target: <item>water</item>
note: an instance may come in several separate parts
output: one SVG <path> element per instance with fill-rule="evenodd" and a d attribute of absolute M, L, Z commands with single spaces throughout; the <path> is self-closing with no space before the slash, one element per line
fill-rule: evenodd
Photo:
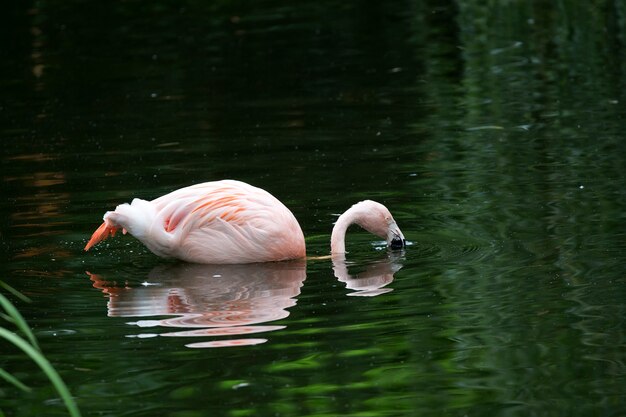
<path fill-rule="evenodd" d="M 296 7 L 269 1 L 253 5 L 234 2 L 168 4 L 31 3 L 9 6 L 4 33 L 12 40 L 0 51 L 2 168 L 1 278 L 33 299 L 29 304 L 13 299 L 35 332 L 46 355 L 65 379 L 85 416 L 312 415 L 392 416 L 399 415 L 615 416 L 626 414 L 626 323 L 624 141 L 626 11 L 619 1 L 596 6 L 569 2 L 537 6 L 527 2 L 494 2 L 489 8 L 473 0 L 444 5 L 427 2 L 317 2 Z M 360 199 L 374 198 L 388 205 L 410 244 L 403 252 L 388 253 L 377 238 L 351 228 L 346 262 L 318 259 L 302 263 L 238 266 L 189 266 L 159 260 L 129 236 L 112 239 L 86 254 L 81 250 L 105 211 L 136 196 L 150 199 L 188 184 L 233 177 L 267 189 L 292 209 L 304 229 L 309 256 L 326 256 L 335 216 Z M 0 366 L 34 388 L 29 394 L 0 385 L 0 408 L 7 416 L 66 415 L 61 402 L 35 364 L 3 342 Z"/>

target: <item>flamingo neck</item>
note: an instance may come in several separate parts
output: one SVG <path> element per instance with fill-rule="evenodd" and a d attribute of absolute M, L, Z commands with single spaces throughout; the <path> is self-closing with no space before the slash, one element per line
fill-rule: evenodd
<path fill-rule="evenodd" d="M 331 254 L 341 254 L 345 253 L 345 238 L 346 232 L 348 228 L 351 224 L 355 223 L 355 217 L 352 210 L 349 209 L 339 217 L 334 226 L 332 231 L 331 238 Z"/>

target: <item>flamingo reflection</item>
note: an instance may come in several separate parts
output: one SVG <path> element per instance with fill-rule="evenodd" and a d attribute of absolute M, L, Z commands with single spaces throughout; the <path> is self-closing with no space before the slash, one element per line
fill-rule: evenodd
<path fill-rule="evenodd" d="M 335 277 L 340 281 L 345 283 L 347 288 L 355 291 L 347 294 L 350 296 L 376 296 L 393 291 L 393 289 L 385 287 L 393 281 L 395 273 L 403 267 L 399 262 L 402 253 L 393 253 L 387 258 L 366 265 L 366 270 L 354 275 L 349 274 L 348 264 L 344 255 L 340 254 L 332 257 L 333 269 Z"/>
<path fill-rule="evenodd" d="M 99 289 L 109 297 L 107 305 L 108 315 L 112 317 L 137 317 L 174 316 L 169 318 L 145 319 L 130 323 L 139 327 L 162 327 L 184 329 L 179 331 L 160 333 L 159 336 L 176 337 L 191 337 L 238 336 L 281 329 L 285 326 L 260 325 L 282 319 L 289 315 L 287 309 L 295 305 L 306 275 L 306 263 L 299 261 L 254 264 L 228 265 L 176 264 L 155 267 L 149 274 L 145 282 L 132 287 L 127 285 L 119 286 L 102 278 L 98 275 L 89 273 L 94 287 Z M 186 347 L 213 347 L 249 345 L 263 343 L 268 340 L 259 338 L 230 339 L 187 344 Z M 155 336 L 143 334 L 137 337 Z"/>

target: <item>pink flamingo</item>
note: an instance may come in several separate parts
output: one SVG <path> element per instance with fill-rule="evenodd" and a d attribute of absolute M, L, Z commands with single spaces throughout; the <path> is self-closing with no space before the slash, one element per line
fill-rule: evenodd
<path fill-rule="evenodd" d="M 84 249 L 88 250 L 99 242 L 116 233 L 119 229 L 134 236 L 156 255 L 166 258 L 175 258 L 189 262 L 211 264 L 230 264 L 275 261 L 304 258 L 306 253 L 304 236 L 298 222 L 290 210 L 267 191 L 239 181 L 224 180 L 194 185 L 177 190 L 151 201 L 135 199 L 129 204 L 121 204 L 113 211 L 105 212 L 104 222 L 94 233 Z M 331 241 L 331 253 L 336 254 L 345 253 L 345 234 L 349 225 L 355 223 L 372 233 L 386 239 L 391 248 L 403 247 L 405 243 L 404 237 L 386 207 L 381 204 L 368 200 L 356 204 L 339 217 L 333 229 Z"/>

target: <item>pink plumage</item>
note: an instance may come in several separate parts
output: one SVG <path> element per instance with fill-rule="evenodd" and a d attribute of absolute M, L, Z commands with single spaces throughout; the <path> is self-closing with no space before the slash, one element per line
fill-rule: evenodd
<path fill-rule="evenodd" d="M 305 257 L 306 253 L 303 233 L 296 219 L 290 210 L 276 198 L 266 191 L 239 181 L 225 180 L 194 185 L 177 190 L 151 201 L 135 199 L 129 204 L 123 204 L 104 215 L 104 222 L 94 233 L 84 249 L 88 250 L 120 229 L 137 238 L 156 255 L 167 258 L 175 258 L 190 262 L 214 264 L 225 264 L 278 261 Z"/>

